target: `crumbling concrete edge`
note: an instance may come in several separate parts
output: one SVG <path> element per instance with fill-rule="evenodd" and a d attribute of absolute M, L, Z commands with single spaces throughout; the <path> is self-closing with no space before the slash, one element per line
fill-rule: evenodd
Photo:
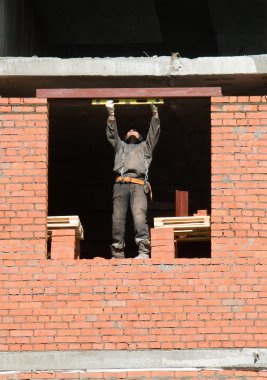
<path fill-rule="evenodd" d="M 93 371 L 100 372 L 112 370 L 122 370 L 126 371 L 133 370 L 159 370 L 198 369 L 240 369 L 267 370 L 267 348 L 246 348 L 242 349 L 234 349 L 180 350 L 139 350 L 135 351 L 117 350 L 65 351 L 37 351 L 5 352 L 0 352 L 0 371 L 57 371 L 72 370 Z"/>
<path fill-rule="evenodd" d="M 193 59 L 166 56 L 140 57 L 92 58 L 88 57 L 63 59 L 59 58 L 19 57 L 0 57 L 0 76 L 79 76 L 170 76 L 205 75 L 267 74 L 267 54 L 262 55 L 223 57 L 201 57 Z"/>

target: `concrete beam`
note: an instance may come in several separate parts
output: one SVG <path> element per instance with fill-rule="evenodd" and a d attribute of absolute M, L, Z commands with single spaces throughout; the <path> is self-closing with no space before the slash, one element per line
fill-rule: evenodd
<path fill-rule="evenodd" d="M 193 75 L 257 74 L 267 74 L 267 54 L 262 55 L 227 57 L 204 57 L 193 59 L 161 56 L 163 57 L 142 57 L 96 58 L 79 58 L 71 59 L 26 57 L 16 58 L 9 57 L 5 58 L 0 58 L 0 76 L 37 76 L 41 77 L 46 76 L 55 76 L 59 77 L 66 76 L 148 76 L 168 76 L 177 77 Z"/>
<path fill-rule="evenodd" d="M 49 370 L 53 371 L 62 370 L 87 370 L 99 372 L 110 370 L 166 370 L 170 369 L 175 370 L 184 368 L 193 369 L 197 368 L 204 369 L 220 369 L 224 368 L 237 369 L 267 369 L 267 349 L 249 348 L 245 349 L 220 349 L 198 350 L 148 350 L 128 351 L 124 350 L 78 351 L 58 351 L 0 352 L 0 371 L 36 371 Z"/>

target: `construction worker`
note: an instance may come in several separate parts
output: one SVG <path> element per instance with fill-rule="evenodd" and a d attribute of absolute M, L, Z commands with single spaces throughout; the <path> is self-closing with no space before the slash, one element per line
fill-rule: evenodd
<path fill-rule="evenodd" d="M 148 182 L 148 170 L 152 160 L 152 153 L 158 141 L 160 133 L 160 124 L 157 107 L 151 104 L 152 116 L 149 129 L 145 142 L 139 130 L 134 128 L 127 131 L 124 141 L 121 140 L 118 133 L 115 115 L 114 101 L 108 100 L 106 106 L 109 116 L 108 115 L 106 132 L 108 140 L 113 147 L 115 152 L 115 160 L 113 169 L 115 173 L 115 182 L 113 190 L 112 240 L 111 249 L 112 258 L 125 258 L 124 252 L 125 242 L 124 238 L 125 232 L 126 216 L 129 205 L 132 213 L 135 231 L 135 241 L 138 247 L 138 256 L 135 258 L 149 258 L 150 252 L 150 239 L 149 230 L 147 222 L 147 195 L 151 192 L 151 188 Z"/>

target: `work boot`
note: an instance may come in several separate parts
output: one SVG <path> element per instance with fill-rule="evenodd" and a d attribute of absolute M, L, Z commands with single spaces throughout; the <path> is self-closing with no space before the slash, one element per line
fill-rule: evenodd
<path fill-rule="evenodd" d="M 143 253 L 139 253 L 141 254 L 137 254 L 139 255 L 134 258 L 136 259 L 145 259 L 149 258 L 149 254 Z"/>
<path fill-rule="evenodd" d="M 112 259 L 120 259 L 125 258 L 124 250 L 120 248 L 117 248 L 112 245 L 110 246 L 111 250 L 111 253 Z"/>
<path fill-rule="evenodd" d="M 149 258 L 150 256 L 150 241 L 148 240 L 143 240 L 138 243 L 138 256 L 135 257 L 141 259 L 145 258 Z"/>

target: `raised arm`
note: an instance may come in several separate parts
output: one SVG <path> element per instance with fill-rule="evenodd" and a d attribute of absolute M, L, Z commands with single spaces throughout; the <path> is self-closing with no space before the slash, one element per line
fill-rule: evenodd
<path fill-rule="evenodd" d="M 152 113 L 152 117 L 150 123 L 150 125 L 146 140 L 146 146 L 148 155 L 151 155 L 153 150 L 155 147 L 158 141 L 160 133 L 160 122 L 157 107 L 153 104 L 151 105 Z"/>
<path fill-rule="evenodd" d="M 118 149 L 121 143 L 121 140 L 118 134 L 117 125 L 115 117 L 115 111 L 114 104 L 112 100 L 108 100 L 106 103 L 106 107 L 108 112 L 108 116 L 107 123 L 106 132 L 107 138 L 110 143 L 114 148 L 114 149 Z"/>

